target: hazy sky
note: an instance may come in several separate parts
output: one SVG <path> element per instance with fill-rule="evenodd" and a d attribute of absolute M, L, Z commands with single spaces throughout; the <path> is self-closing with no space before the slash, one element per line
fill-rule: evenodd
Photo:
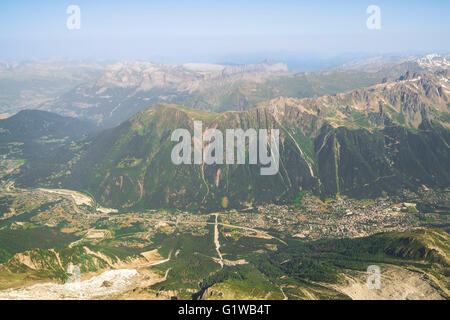
<path fill-rule="evenodd" d="M 59 58 L 146 59 L 165 62 L 201 61 L 220 62 L 232 62 L 236 60 L 267 58 L 278 60 L 304 56 L 330 57 L 351 53 L 365 53 L 450 52 L 450 0 L 406 1 L 399 0 L 309 1 L 236 1 L 232 0 L 214 1 L 172 1 L 130 0 L 126 1 L 104 0 L 75 0 L 65 1 L 19 0 L 9 1 L 1 0 L 0 5 L 0 59 L 14 60 Z M 369 16 L 366 12 L 367 7 L 372 4 L 381 7 L 381 30 L 369 30 L 365 24 Z M 67 30 L 66 22 L 69 16 L 66 12 L 68 5 L 78 5 L 81 10 L 81 28 L 77 30 Z"/>

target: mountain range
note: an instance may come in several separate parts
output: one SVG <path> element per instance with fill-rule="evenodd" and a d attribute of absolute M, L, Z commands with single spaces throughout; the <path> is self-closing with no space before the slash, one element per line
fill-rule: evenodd
<path fill-rule="evenodd" d="M 87 65 L 71 71 L 69 65 L 0 64 L 0 80 L 14 85 L 15 91 L 2 90 L 0 110 L 15 115 L 3 114 L 0 121 L 0 299 L 287 299 L 449 299 L 449 276 L 450 97 L 448 57 L 431 55 L 423 57 L 381 58 L 354 61 L 332 71 L 294 74 L 281 63 L 266 62 L 252 65 L 208 64 L 163 65 L 144 62 L 126 62 L 109 65 Z M 172 153 L 179 142 L 171 134 L 182 128 L 187 144 L 196 145 L 202 134 L 195 131 L 201 120 L 202 130 L 253 129 L 279 133 L 279 169 L 276 175 L 261 176 L 262 164 L 250 164 L 250 142 L 245 142 L 245 164 L 173 164 Z M 373 290 L 369 282 L 374 266 L 381 278 L 381 290 Z M 25 110 L 28 98 L 41 90 L 43 94 L 28 102 L 42 110 Z M 76 265 L 82 278 L 75 286 L 61 284 L 72 281 Z M 60 86 L 51 87 L 52 70 Z M 225 133 L 224 151 L 231 149 Z M 267 143 L 258 139 L 258 152 Z M 23 88 L 15 81 L 24 76 Z M 269 151 L 278 142 L 271 141 Z"/>
<path fill-rule="evenodd" d="M 385 78 L 400 76 L 410 65 L 399 64 L 391 68 L 381 68 L 376 71 L 340 70 L 318 73 L 302 73 L 296 74 L 289 72 L 285 64 L 265 62 L 258 64 L 236 66 L 207 64 L 164 65 L 145 62 L 122 62 L 107 67 L 103 73 L 97 78 L 81 84 L 57 98 L 44 103 L 39 108 L 45 110 L 96 121 L 101 127 L 111 127 L 119 124 L 143 109 L 147 106 L 159 103 L 172 103 L 190 106 L 196 109 L 219 112 L 231 110 L 245 110 L 260 102 L 280 96 L 297 97 L 310 97 L 341 92 L 377 83 Z"/>
<path fill-rule="evenodd" d="M 416 71 L 406 72 L 402 76 L 384 80 L 378 84 L 342 93 L 302 99 L 281 97 L 265 101 L 252 108 L 241 111 L 230 111 L 219 113 L 198 110 L 179 105 L 163 103 L 145 109 L 118 126 L 87 137 L 62 147 L 44 159 L 28 162 L 17 180 L 18 186 L 33 186 L 40 185 L 69 188 L 87 192 L 103 205 L 123 209 L 135 209 L 170 207 L 200 211 L 216 210 L 225 207 L 246 207 L 265 202 L 292 203 L 302 190 L 311 190 L 322 197 L 341 195 L 365 198 L 400 193 L 403 189 L 444 188 L 450 184 L 450 151 L 448 70 L 420 72 Z M 260 165 L 174 165 L 169 158 L 174 144 L 169 137 L 175 129 L 184 128 L 192 132 L 194 120 L 202 120 L 204 128 L 229 129 L 233 128 L 280 129 L 280 170 L 277 176 L 260 176 Z"/>

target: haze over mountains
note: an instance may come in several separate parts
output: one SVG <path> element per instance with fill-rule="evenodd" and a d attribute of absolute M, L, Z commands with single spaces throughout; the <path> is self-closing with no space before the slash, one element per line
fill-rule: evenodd
<path fill-rule="evenodd" d="M 397 77 L 385 78 L 378 84 L 341 93 L 313 98 L 293 98 L 281 97 L 261 102 L 255 107 L 240 111 L 217 113 L 164 103 L 149 107 L 118 126 L 58 150 L 42 160 L 28 163 L 17 181 L 22 186 L 45 185 L 90 191 L 101 204 L 117 208 L 151 208 L 172 207 L 203 211 L 219 209 L 225 197 L 230 207 L 240 208 L 263 202 L 292 202 L 300 190 L 310 190 L 323 197 L 340 194 L 355 197 L 374 197 L 398 193 L 405 189 L 415 189 L 425 187 L 445 188 L 450 182 L 449 170 L 450 156 L 448 70 L 440 67 L 427 71 L 416 62 L 413 69 Z M 261 178 L 258 166 L 245 165 L 175 166 L 170 161 L 170 154 L 173 144 L 170 140 L 171 133 L 178 128 L 185 128 L 193 132 L 193 120 L 202 120 L 205 127 L 222 129 L 233 128 L 276 128 L 281 130 L 279 175 Z M 139 77 L 133 79 L 134 70 L 127 71 L 113 83 L 116 89 L 129 78 L 135 93 L 137 84 L 143 84 Z M 242 77 L 242 69 L 227 75 L 213 70 L 214 78 L 220 82 L 235 76 Z M 261 76 L 260 69 L 267 71 L 266 67 L 252 67 L 247 77 Z M 280 64 L 275 68 L 276 72 L 286 72 Z M 398 68 L 395 72 L 405 67 L 403 62 Z M 158 84 L 165 84 L 163 76 Z M 187 84 L 179 80 L 179 87 Z M 201 66 L 202 70 L 213 68 Z"/>
<path fill-rule="evenodd" d="M 19 110 L 26 108 L 39 109 L 93 121 L 102 127 L 111 127 L 119 124 L 148 106 L 162 102 L 180 104 L 203 110 L 217 111 L 236 110 L 245 110 L 265 100 L 277 97 L 311 97 L 342 92 L 379 83 L 384 79 L 399 77 L 407 71 L 434 71 L 444 68 L 449 62 L 444 56 L 431 55 L 426 57 L 384 58 L 362 59 L 347 63 L 341 68 L 329 71 L 310 73 L 291 73 L 284 64 L 273 62 L 245 65 L 229 65 L 190 63 L 182 65 L 168 65 L 145 62 L 120 62 L 113 64 L 79 62 L 29 63 L 16 65 L 10 64 L 3 64 L 0 69 L 0 78 L 3 90 L 0 94 L 0 113 L 13 114 Z"/>
<path fill-rule="evenodd" d="M 27 109 L 37 109 L 39 105 L 48 100 L 54 99 L 65 92 L 71 90 L 74 86 L 87 81 L 93 77 L 97 77 L 103 68 L 101 63 L 69 61 L 27 61 L 18 63 L 0 62 L 0 116 L 4 113 L 3 117 L 14 114 L 20 110 Z"/>
<path fill-rule="evenodd" d="M 80 117 L 92 119 L 104 126 L 116 125 L 142 110 L 143 106 L 165 101 L 191 105 L 200 109 L 216 109 L 229 102 L 232 108 L 243 109 L 248 106 L 248 101 L 240 92 L 237 86 L 242 83 L 256 88 L 257 84 L 272 78 L 289 74 L 286 65 L 279 63 L 263 63 L 254 65 L 228 66 L 205 64 L 188 64 L 179 66 L 155 64 L 146 62 L 131 62 L 129 63 L 118 63 L 107 67 L 99 78 L 81 85 L 68 92 L 55 101 L 42 105 L 41 108 Z"/>

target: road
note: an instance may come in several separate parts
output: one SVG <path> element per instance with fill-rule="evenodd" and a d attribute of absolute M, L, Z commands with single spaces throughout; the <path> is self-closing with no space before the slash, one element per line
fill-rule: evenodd
<path fill-rule="evenodd" d="M 221 264 L 221 268 L 223 268 L 223 258 L 221 253 L 220 250 L 219 234 L 218 227 L 218 215 L 216 212 L 215 216 L 214 233 L 214 241 L 216 249 L 217 252 L 220 260 L 219 261 L 220 266 Z"/>
<path fill-rule="evenodd" d="M 180 224 L 191 224 L 205 225 L 209 224 L 220 225 L 225 227 L 238 229 L 250 231 L 260 234 L 261 234 L 271 239 L 274 239 L 284 244 L 285 245 L 287 245 L 287 243 L 281 239 L 274 236 L 270 234 L 265 231 L 243 226 L 240 226 L 223 223 L 217 222 L 211 222 L 203 221 L 205 222 L 191 221 L 179 221 L 179 219 L 178 218 L 176 222 L 173 221 L 148 218 L 147 217 L 146 221 L 152 221 L 161 222 L 178 226 Z M 220 215 L 220 213 L 219 213 L 212 213 L 208 216 L 215 215 L 213 216 Z"/>

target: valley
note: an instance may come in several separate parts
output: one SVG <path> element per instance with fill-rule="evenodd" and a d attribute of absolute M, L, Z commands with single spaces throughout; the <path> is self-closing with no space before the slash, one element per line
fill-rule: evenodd
<path fill-rule="evenodd" d="M 386 294 L 402 299 L 403 290 L 387 291 L 374 296 L 365 291 L 363 271 L 352 263 L 345 268 L 328 266 L 324 274 L 315 275 L 315 269 L 300 277 L 287 274 L 274 277 L 256 262 L 267 257 L 318 241 L 333 243 L 339 239 L 362 239 L 386 235 L 437 232 L 427 228 L 448 228 L 449 192 L 439 193 L 428 190 L 427 196 L 406 193 L 402 199 L 363 201 L 344 198 L 324 201 L 306 192 L 300 203 L 290 206 L 265 205 L 240 211 L 232 210 L 208 214 L 197 214 L 176 210 L 155 210 L 123 213 L 98 211 L 89 196 L 64 190 L 27 189 L 3 188 L 0 197 L 3 210 L 9 207 L 11 211 L 0 218 L 0 231 L 2 259 L 0 270 L 0 298 L 5 299 L 110 299 L 133 298 L 137 299 L 200 298 L 258 298 L 291 299 L 319 297 L 387 298 Z M 414 255 L 396 259 L 390 252 L 387 257 L 380 260 L 389 271 L 389 282 L 397 276 L 406 277 L 407 281 L 421 281 L 403 268 L 410 264 L 420 274 L 428 274 L 428 269 L 435 263 L 446 265 L 446 261 L 429 263 L 423 257 Z M 446 282 L 441 278 L 436 278 L 431 286 L 425 282 L 410 292 L 408 298 L 419 298 L 425 293 L 436 298 L 446 297 Z M 57 247 L 45 238 L 28 246 L 24 240 L 45 229 L 58 239 L 63 235 L 73 239 L 65 244 L 57 240 Z M 82 271 L 82 283 L 64 284 L 66 264 L 76 260 Z M 448 246 L 437 246 L 438 254 L 448 258 Z M 334 272 L 347 275 L 332 281 Z M 246 285 L 257 287 L 247 292 Z M 418 196 L 422 203 L 412 203 Z M 381 257 L 368 257 L 371 262 Z M 56 260 L 51 264 L 46 256 Z M 10 283 L 11 276 L 18 279 Z M 436 283 L 441 289 L 435 290 Z"/>
<path fill-rule="evenodd" d="M 448 59 L 434 55 L 420 58 L 346 66 L 326 72 L 294 74 L 282 63 L 267 62 L 247 65 L 205 64 L 163 65 L 144 62 L 125 62 L 99 67 L 90 66 L 73 81 L 77 86 L 55 97 L 55 91 L 35 110 L 25 110 L 0 120 L 0 299 L 238 299 L 317 300 L 340 299 L 449 299 L 450 159 Z M 198 120 L 202 123 L 200 130 L 188 139 L 194 145 L 200 141 L 202 151 L 209 145 L 202 139 L 205 131 L 212 128 L 224 132 L 229 129 L 279 130 L 279 170 L 272 176 L 261 175 L 262 162 L 250 162 L 251 143 L 243 139 L 243 163 L 207 163 L 203 157 L 179 164 L 171 162 L 171 153 L 175 144 L 170 138 L 175 129 L 184 129 L 193 133 Z M 367 268 L 374 265 L 381 269 L 382 288 L 374 290 L 367 287 Z M 81 281 L 69 283 L 68 267 L 80 267 Z M 269 158 L 274 157 L 271 141 L 257 146 Z"/>

